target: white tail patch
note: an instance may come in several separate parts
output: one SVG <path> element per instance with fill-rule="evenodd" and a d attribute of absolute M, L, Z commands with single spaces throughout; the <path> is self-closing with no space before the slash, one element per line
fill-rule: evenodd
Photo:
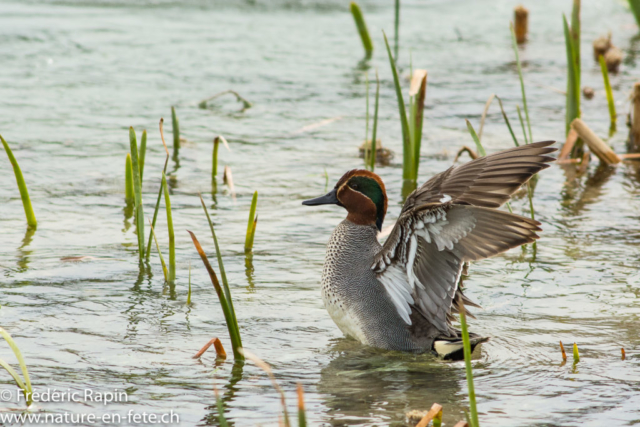
<path fill-rule="evenodd" d="M 434 342 L 434 348 L 437 354 L 443 357 L 455 352 L 463 348 L 463 344 L 462 341 L 451 341 L 439 340 Z"/>

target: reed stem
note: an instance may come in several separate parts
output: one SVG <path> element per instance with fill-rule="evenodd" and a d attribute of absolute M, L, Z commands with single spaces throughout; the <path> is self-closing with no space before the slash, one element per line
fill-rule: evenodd
<path fill-rule="evenodd" d="M 515 34 L 513 25 L 514 24 L 510 23 L 510 27 L 512 39 L 512 45 L 515 55 L 517 66 L 518 73 L 520 82 L 523 106 L 525 113 L 528 131 L 529 131 L 529 140 L 533 141 L 531 126 L 528 109 L 524 84 L 523 77 L 522 69 L 519 57 L 518 48 Z"/>
<path fill-rule="evenodd" d="M 245 253 L 251 252 L 252 250 L 254 239 L 257 223 L 256 209 L 257 207 L 258 192 L 255 190 L 252 200 L 249 216 L 247 229 L 245 243 Z"/>
<path fill-rule="evenodd" d="M 151 229 L 151 232 L 150 237 L 153 237 L 159 257 L 161 264 L 165 281 L 166 282 L 170 281 L 169 280 L 169 275 L 167 267 L 163 256 L 160 249 L 159 244 L 156 237 L 154 227 L 151 223 L 151 221 L 149 221 Z"/>
<path fill-rule="evenodd" d="M 125 170 L 125 201 L 127 204 L 131 204 L 135 203 L 135 193 L 133 181 L 133 173 L 131 157 L 130 153 L 127 153 L 126 157 Z"/>
<path fill-rule="evenodd" d="M 173 159 L 177 159 L 180 147 L 180 135 L 179 120 L 176 113 L 175 107 L 171 107 L 172 118 L 172 122 L 173 144 Z"/>
<path fill-rule="evenodd" d="M 302 385 L 299 383 L 297 387 L 298 403 L 298 427 L 306 427 L 307 424 L 306 419 L 306 413 L 304 399 L 304 393 Z"/>
<path fill-rule="evenodd" d="M 33 403 L 33 390 L 25 361 L 17 345 L 9 333 L 4 328 L 0 327 L 0 334 L 9 345 L 19 363 L 24 380 L 23 383 L 15 370 L 8 365 L 5 361 L 0 359 L 0 365 L 4 367 L 13 378 L 18 386 L 22 391 L 24 395 L 27 408 Z"/>
<path fill-rule="evenodd" d="M 469 335 L 467 328 L 465 306 L 460 300 L 459 315 L 463 344 L 463 348 L 465 363 L 465 368 L 469 395 L 470 417 L 472 427 L 479 427 L 478 413 L 477 410 L 476 399 L 471 361 L 471 349 Z"/>
<path fill-rule="evenodd" d="M 142 183 L 143 181 L 143 174 L 145 163 L 146 152 L 147 140 L 147 131 L 143 130 L 141 138 L 139 156 L 140 179 Z"/>
<path fill-rule="evenodd" d="M 599 61 L 603 77 L 605 90 L 607 99 L 611 125 L 613 127 L 615 127 L 617 117 L 613 95 L 612 90 L 609 79 L 608 70 L 603 56 L 601 54 L 598 59 Z"/>
<path fill-rule="evenodd" d="M 365 22 L 360 8 L 357 3 L 351 1 L 350 5 L 350 9 L 352 14 L 359 33 L 360 35 L 367 59 L 371 58 L 373 50 L 373 45 Z"/>
<path fill-rule="evenodd" d="M 629 5 L 631 10 L 634 15 L 637 24 L 640 28 L 640 0 L 629 0 Z"/>
<path fill-rule="evenodd" d="M 138 150 L 136 139 L 136 135 L 132 126 L 129 130 L 130 144 L 130 151 L 132 163 L 133 177 L 135 197 L 135 212 L 136 228 L 139 252 L 139 261 L 142 262 L 144 258 L 145 251 L 144 232 L 144 215 L 142 201 L 142 182 L 140 176 Z"/>
<path fill-rule="evenodd" d="M 168 163 L 170 157 L 169 152 L 164 138 L 163 129 L 163 125 L 164 121 L 162 117 L 159 123 L 159 127 L 161 139 L 166 153 L 165 163 L 163 169 L 163 174 L 166 174 Z M 160 202 L 162 198 L 164 187 L 163 181 L 161 179 L 161 184 L 159 189 L 154 211 L 153 217 L 152 226 L 155 227 L 158 214 L 159 210 Z M 148 261 L 150 257 L 151 247 L 151 236 L 149 236 L 148 245 L 147 243 L 146 260 Z"/>
<path fill-rule="evenodd" d="M 480 140 L 473 127 L 469 120 L 465 119 L 467 127 L 467 128 L 473 139 L 476 145 L 477 151 L 480 156 L 486 156 L 486 152 L 480 141 Z"/>
<path fill-rule="evenodd" d="M 398 59 L 399 39 L 399 28 L 400 6 L 400 0 L 395 0 L 395 5 L 394 9 L 395 13 L 394 28 L 394 56 L 396 63 Z"/>
<path fill-rule="evenodd" d="M 218 152 L 220 141 L 220 137 L 218 136 L 214 138 L 213 143 L 212 169 L 212 181 L 216 181 L 215 180 L 217 176 L 218 162 Z"/>
<path fill-rule="evenodd" d="M 575 45 L 575 40 L 573 34 L 574 29 L 569 27 L 566 17 L 563 13 L 563 24 L 567 57 L 567 81 L 566 104 L 566 133 L 568 134 L 571 123 L 574 119 L 580 117 L 580 77 L 579 54 L 578 49 Z"/>
<path fill-rule="evenodd" d="M 509 120 L 503 107 L 502 101 L 501 101 L 500 97 L 496 96 L 498 100 L 501 110 L 502 115 L 511 135 L 515 145 L 518 148 L 519 144 L 512 128 Z"/>
<path fill-rule="evenodd" d="M 520 124 L 521 124 L 522 129 L 525 142 L 525 146 L 527 144 L 529 144 L 529 140 L 527 136 L 523 119 L 520 107 L 518 106 L 520 105 L 516 105 L 516 109 L 518 114 Z"/>
<path fill-rule="evenodd" d="M 366 118 L 365 123 L 366 121 L 365 132 L 365 147 L 368 140 L 369 124 L 369 79 L 368 72 L 366 72 L 366 80 L 365 84 L 366 90 Z"/>
<path fill-rule="evenodd" d="M 172 216 L 170 197 L 165 175 L 163 172 L 162 179 L 162 185 L 164 189 L 164 194 L 166 210 L 167 220 L 169 239 L 169 278 L 168 282 L 172 285 L 175 281 L 176 273 L 175 244 L 175 239 Z"/>
<path fill-rule="evenodd" d="M 6 153 L 12 166 L 21 197 L 28 226 L 33 229 L 37 228 L 37 221 L 32 206 L 29 194 L 21 169 L 8 144 L 0 134 L 0 139 L 4 147 Z"/>

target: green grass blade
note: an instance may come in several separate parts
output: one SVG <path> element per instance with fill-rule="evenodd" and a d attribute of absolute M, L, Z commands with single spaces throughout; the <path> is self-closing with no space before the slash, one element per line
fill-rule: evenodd
<path fill-rule="evenodd" d="M 616 113 L 614 100 L 612 90 L 609 79 L 608 71 L 603 55 L 599 55 L 599 61 L 603 77 L 606 94 L 608 105 L 610 115 L 611 125 L 614 126 L 617 120 L 617 115 Z"/>
<path fill-rule="evenodd" d="M 566 133 L 568 134 L 571 122 L 580 116 L 580 109 L 579 70 L 576 68 L 577 60 L 572 34 L 565 16 L 563 13 L 563 22 L 565 41 L 567 56 L 567 82 L 566 105 Z"/>
<path fill-rule="evenodd" d="M 399 38 L 399 27 L 400 5 L 400 0 L 395 0 L 395 5 L 394 9 L 395 13 L 394 28 L 394 56 L 396 62 L 398 60 Z"/>
<path fill-rule="evenodd" d="M 142 203 L 142 182 L 140 176 L 139 166 L 138 151 L 136 139 L 136 135 L 134 130 L 131 126 L 129 130 L 130 142 L 130 151 L 132 162 L 134 184 L 135 196 L 135 211 L 136 227 L 139 251 L 139 258 L 142 263 L 145 254 L 144 231 L 144 215 Z"/>
<path fill-rule="evenodd" d="M 376 69 L 376 92 L 373 123 L 372 138 L 370 160 L 370 168 L 373 172 L 375 168 L 376 157 L 377 153 L 377 126 L 378 122 L 379 102 L 380 83 L 378 73 Z"/>
<path fill-rule="evenodd" d="M 301 384 L 298 384 L 297 390 L 298 398 L 298 427 L 307 427 L 306 414 L 304 399 L 304 392 Z"/>
<path fill-rule="evenodd" d="M 372 56 L 373 48 L 373 44 L 371 39 L 365 22 L 360 8 L 357 3 L 351 1 L 350 5 L 350 9 L 362 41 L 363 46 L 366 54 L 366 57 L 369 58 Z"/>
<path fill-rule="evenodd" d="M 533 142 L 532 132 L 531 127 L 528 109 L 522 70 L 518 50 L 518 45 L 516 39 L 514 30 L 513 23 L 510 23 L 510 28 L 512 40 L 512 45 L 515 55 L 520 83 L 523 106 L 525 113 L 528 131 L 529 131 L 529 140 Z"/>
<path fill-rule="evenodd" d="M 223 293 L 225 297 L 226 303 L 230 313 L 230 320 L 228 320 L 228 326 L 232 335 L 231 339 L 234 353 L 234 357 L 238 360 L 244 360 L 244 357 L 241 353 L 242 343 L 234 307 L 224 267 L 221 253 L 213 225 L 202 196 L 200 196 L 201 203 L 205 212 L 210 228 L 216 251 L 217 258 L 223 285 Z"/>
<path fill-rule="evenodd" d="M 13 351 L 15 356 L 19 363 L 26 387 L 20 387 L 26 389 L 30 393 L 33 391 L 27 367 L 24 359 L 17 345 L 11 336 L 4 328 L 0 327 L 0 334 L 5 340 Z M 25 398 L 27 398 L 27 405 L 30 406 L 32 397 L 29 393 L 29 396 L 25 395 Z"/>
<path fill-rule="evenodd" d="M 516 105 L 516 107 L 519 119 L 523 133 L 525 144 L 529 144 L 529 139 L 528 141 L 527 134 L 525 128 L 524 122 L 521 111 L 519 105 Z"/>
<path fill-rule="evenodd" d="M 466 317 L 464 305 L 460 302 L 460 323 L 463 342 L 463 348 L 465 363 L 465 368 L 469 395 L 470 415 L 471 423 L 472 427 L 479 427 L 479 424 L 476 400 L 471 360 L 471 349 L 469 335 L 467 328 Z"/>
<path fill-rule="evenodd" d="M 231 301 L 225 296 L 226 290 L 223 290 L 218 280 L 216 275 L 209 262 L 208 259 L 195 235 L 189 231 L 194 244 L 208 272 L 213 285 L 216 292 L 226 320 L 227 326 L 232 344 L 233 353 L 236 360 L 244 360 L 244 356 L 242 352 L 242 345 L 236 317 L 232 309 Z"/>
<path fill-rule="evenodd" d="M 176 271 L 175 248 L 175 239 L 172 216 L 170 197 L 165 175 L 163 172 L 162 179 L 162 183 L 164 190 L 164 194 L 166 210 L 167 220 L 169 239 L 169 276 L 168 283 L 175 283 Z"/>
<path fill-rule="evenodd" d="M 469 120 L 465 120 L 468 130 L 472 137 L 476 145 L 477 150 L 479 155 L 482 156 L 486 156 L 486 152 L 480 141 L 480 140 Z"/>
<path fill-rule="evenodd" d="M 631 10 L 634 15 L 637 24 L 640 28 L 640 0 L 629 0 L 629 5 Z"/>
<path fill-rule="evenodd" d="M 150 220 L 151 231 L 150 238 L 152 237 L 154 239 L 157 251 L 161 264 L 165 281 L 166 282 L 170 281 L 169 280 L 169 276 L 167 267 L 163 256 L 160 249 L 155 232 L 154 227 L 151 223 L 151 221 Z M 149 243 L 149 249 L 151 245 Z"/>
<path fill-rule="evenodd" d="M 27 187 L 21 170 L 8 144 L 0 134 L 0 139 L 4 147 L 6 153 L 12 166 L 21 197 L 28 226 L 35 229 L 37 226 L 37 221 L 32 206 Z"/>
<path fill-rule="evenodd" d="M 395 62 L 392 56 L 388 41 L 385 33 L 383 32 L 384 38 L 389 59 L 390 65 L 394 80 L 394 84 L 397 98 L 402 130 L 403 144 L 403 179 L 408 180 L 417 180 L 417 171 L 414 171 L 414 167 L 415 163 L 413 158 L 413 154 L 411 145 L 408 120 L 398 73 Z"/>
<path fill-rule="evenodd" d="M 412 107 L 412 114 L 411 114 L 413 123 L 411 136 L 411 140 L 413 149 L 414 169 L 417 180 L 417 175 L 419 168 L 420 153 L 421 145 L 423 122 L 423 116 L 426 96 L 427 76 L 426 71 L 420 82 L 417 94 L 415 95 Z"/>
<path fill-rule="evenodd" d="M 25 396 L 25 400 L 29 397 L 29 393 L 24 383 L 15 370 L 4 360 L 0 359 L 0 364 L 13 378 L 16 384 L 22 391 Z M 27 402 L 27 406 L 31 405 Z"/>
<path fill-rule="evenodd" d="M 130 153 L 127 153 L 125 167 L 125 201 L 127 204 L 131 204 L 135 203 L 135 194 L 133 180 L 133 173 L 131 157 Z"/>
<path fill-rule="evenodd" d="M 245 243 L 245 253 L 252 251 L 253 243 L 254 239 L 257 220 L 256 215 L 257 201 L 259 192 L 255 191 L 252 200 L 249 216 L 247 229 Z"/>
<path fill-rule="evenodd" d="M 578 93 L 580 92 L 581 82 L 581 48 L 580 44 L 581 32 L 580 11 L 581 7 L 581 0 L 573 0 L 571 19 L 571 29 L 572 42 L 574 50 L 575 57 L 575 61 L 577 72 L 576 76 L 577 82 Z"/>
<path fill-rule="evenodd" d="M 574 343 L 573 346 L 573 355 L 574 363 L 578 363 L 580 361 L 580 357 L 578 347 L 576 343 Z"/>
<path fill-rule="evenodd" d="M 141 138 L 140 146 L 139 151 L 139 159 L 140 179 L 142 183 L 143 181 L 143 174 L 145 163 L 146 152 L 147 138 L 147 131 L 145 130 L 144 129 Z"/>
<path fill-rule="evenodd" d="M 172 122 L 173 144 L 173 158 L 176 159 L 178 155 L 180 146 L 180 136 L 179 121 L 176 114 L 175 107 L 171 107 L 172 118 Z"/>
<path fill-rule="evenodd" d="M 213 145 L 212 166 L 212 181 L 216 181 L 215 180 L 217 176 L 218 162 L 218 153 L 220 141 L 220 137 L 218 135 L 215 139 L 214 137 Z"/>
<path fill-rule="evenodd" d="M 170 157 L 169 152 L 164 139 L 163 126 L 164 121 L 162 117 L 160 120 L 159 127 L 161 138 L 166 154 L 165 162 L 163 169 L 163 174 L 166 174 L 168 163 Z M 159 189 L 154 211 L 153 217 L 152 226 L 155 227 L 158 214 L 159 210 L 160 202 L 162 198 L 164 186 L 161 179 L 161 184 Z M 151 246 L 151 241 L 152 237 L 149 236 L 146 253 L 146 258 L 147 262 L 150 258 Z"/>
<path fill-rule="evenodd" d="M 191 305 L 191 296 L 192 292 L 191 283 L 191 264 L 189 264 L 188 284 L 187 305 Z"/>
<path fill-rule="evenodd" d="M 501 109 L 502 115 L 508 128 L 513 140 L 516 147 L 520 146 L 519 145 L 519 144 L 512 128 L 509 120 L 503 107 L 502 101 L 501 101 L 500 97 L 496 96 L 498 100 Z"/>

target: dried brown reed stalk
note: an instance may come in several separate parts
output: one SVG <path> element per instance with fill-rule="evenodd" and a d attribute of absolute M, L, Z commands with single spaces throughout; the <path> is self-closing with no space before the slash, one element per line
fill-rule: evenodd
<path fill-rule="evenodd" d="M 578 135 L 587 145 L 591 151 L 599 158 L 602 163 L 610 165 L 619 163 L 621 161 L 617 154 L 589 128 L 583 120 L 576 118 L 571 124 L 571 128 L 575 130 Z"/>
<path fill-rule="evenodd" d="M 526 42 L 528 30 L 528 9 L 521 5 L 518 5 L 514 10 L 515 32 L 517 44 L 521 44 Z"/>
<path fill-rule="evenodd" d="M 200 358 L 208 349 L 213 344 L 218 358 L 226 359 L 227 355 L 221 342 L 217 337 L 215 337 L 202 347 L 192 358 L 195 359 Z"/>

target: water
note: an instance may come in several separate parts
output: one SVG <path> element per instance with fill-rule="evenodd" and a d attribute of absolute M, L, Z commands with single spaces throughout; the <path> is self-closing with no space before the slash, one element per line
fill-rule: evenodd
<path fill-rule="evenodd" d="M 296 384 L 303 383 L 309 418 L 314 425 L 384 425 L 403 421 L 405 411 L 443 404 L 447 426 L 461 419 L 468 404 L 463 365 L 420 356 L 373 350 L 343 338 L 323 308 L 318 287 L 328 234 L 345 215 L 339 207 L 302 207 L 300 201 L 325 192 L 325 169 L 331 186 L 347 170 L 363 165 L 356 151 L 364 136 L 364 83 L 362 49 L 345 2 L 191 2 L 4 1 L 0 3 L 0 130 L 13 148 L 29 186 L 39 225 L 36 234 L 25 234 L 24 214 L 8 161 L 0 160 L 0 266 L 2 270 L 1 325 L 13 334 L 25 357 L 36 389 L 127 391 L 127 402 L 39 403 L 40 410 L 56 413 L 178 413 L 183 425 L 217 424 L 213 385 L 227 401 L 228 418 L 238 425 L 277 425 L 280 400 L 264 373 L 249 362 L 241 372 L 228 361 L 216 368 L 212 352 L 197 362 L 190 357 L 214 335 L 231 351 L 224 320 L 208 277 L 185 230 L 194 231 L 213 258 L 213 247 L 197 194 L 202 193 L 216 222 L 245 346 L 271 364 L 293 414 Z M 489 426 L 640 424 L 640 275 L 640 171 L 634 163 L 599 170 L 594 162 L 583 176 L 555 166 L 542 173 L 535 195 L 536 214 L 544 228 L 535 260 L 530 247 L 474 264 L 466 284 L 469 296 L 483 306 L 469 326 L 473 331 L 491 337 L 474 366 L 481 421 Z M 420 167 L 421 181 L 450 166 L 460 145 L 472 145 L 463 120 L 468 117 L 477 128 L 484 103 L 492 92 L 502 97 L 513 124 L 520 91 L 507 26 L 516 2 L 503 0 L 490 4 L 467 1 L 402 2 L 400 64 L 406 76 L 411 52 L 413 66 L 429 69 L 424 139 Z M 165 116 L 170 141 L 170 106 L 175 104 L 186 141 L 170 183 L 177 244 L 177 284 L 166 288 L 154 250 L 151 274 L 139 275 L 133 221 L 124 218 L 124 168 L 129 126 L 149 132 L 144 192 L 145 212 L 151 214 L 165 157 L 156 123 Z M 531 3 L 530 42 L 520 50 L 535 140 L 564 138 L 564 98 L 549 87 L 565 89 L 565 52 L 560 13 L 570 13 L 570 1 Z M 626 55 L 619 75 L 611 77 L 621 130 L 610 140 L 618 152 L 624 152 L 624 125 L 632 83 L 638 74 L 636 25 L 622 2 L 585 1 L 583 5 L 583 84 L 596 88 L 596 98 L 583 102 L 583 118 L 602 136 L 608 132 L 608 115 L 599 68 L 592 59 L 590 42 L 609 30 Z M 393 33 L 393 2 L 362 3 L 376 49 L 368 70 L 381 72 L 379 137 L 397 154 L 391 166 L 375 170 L 384 178 L 391 198 L 388 224 L 400 213 L 401 143 L 395 96 L 380 29 Z M 229 139 L 232 152 L 220 149 L 221 164 L 232 168 L 237 196 L 233 197 L 218 177 L 218 193 L 211 196 L 211 140 L 218 132 Z M 512 146 L 497 105 L 492 105 L 482 139 L 489 152 Z M 259 190 L 259 220 L 251 269 L 242 249 L 252 191 Z M 202 99 L 229 88 L 237 91 L 255 105 L 245 112 L 229 95 L 203 110 L 196 105 Z M 562 364 L 557 341 L 580 344 L 582 361 L 576 366 Z M 165 214 L 161 212 L 157 227 L 161 247 L 168 256 Z M 193 275 L 193 307 L 185 306 L 189 264 Z M 528 215 L 526 198 L 513 201 L 514 211 Z M 15 390 L 8 375 L 1 374 L 2 389 Z M 0 357 L 14 363 L 13 354 L 2 344 Z M 304 127 L 330 119 L 330 123 L 301 132 Z M 23 403 L 1 403 L 3 409 L 20 408 Z M 627 360 L 620 361 L 620 347 L 627 349 Z M 76 263 L 64 257 L 92 257 Z"/>

